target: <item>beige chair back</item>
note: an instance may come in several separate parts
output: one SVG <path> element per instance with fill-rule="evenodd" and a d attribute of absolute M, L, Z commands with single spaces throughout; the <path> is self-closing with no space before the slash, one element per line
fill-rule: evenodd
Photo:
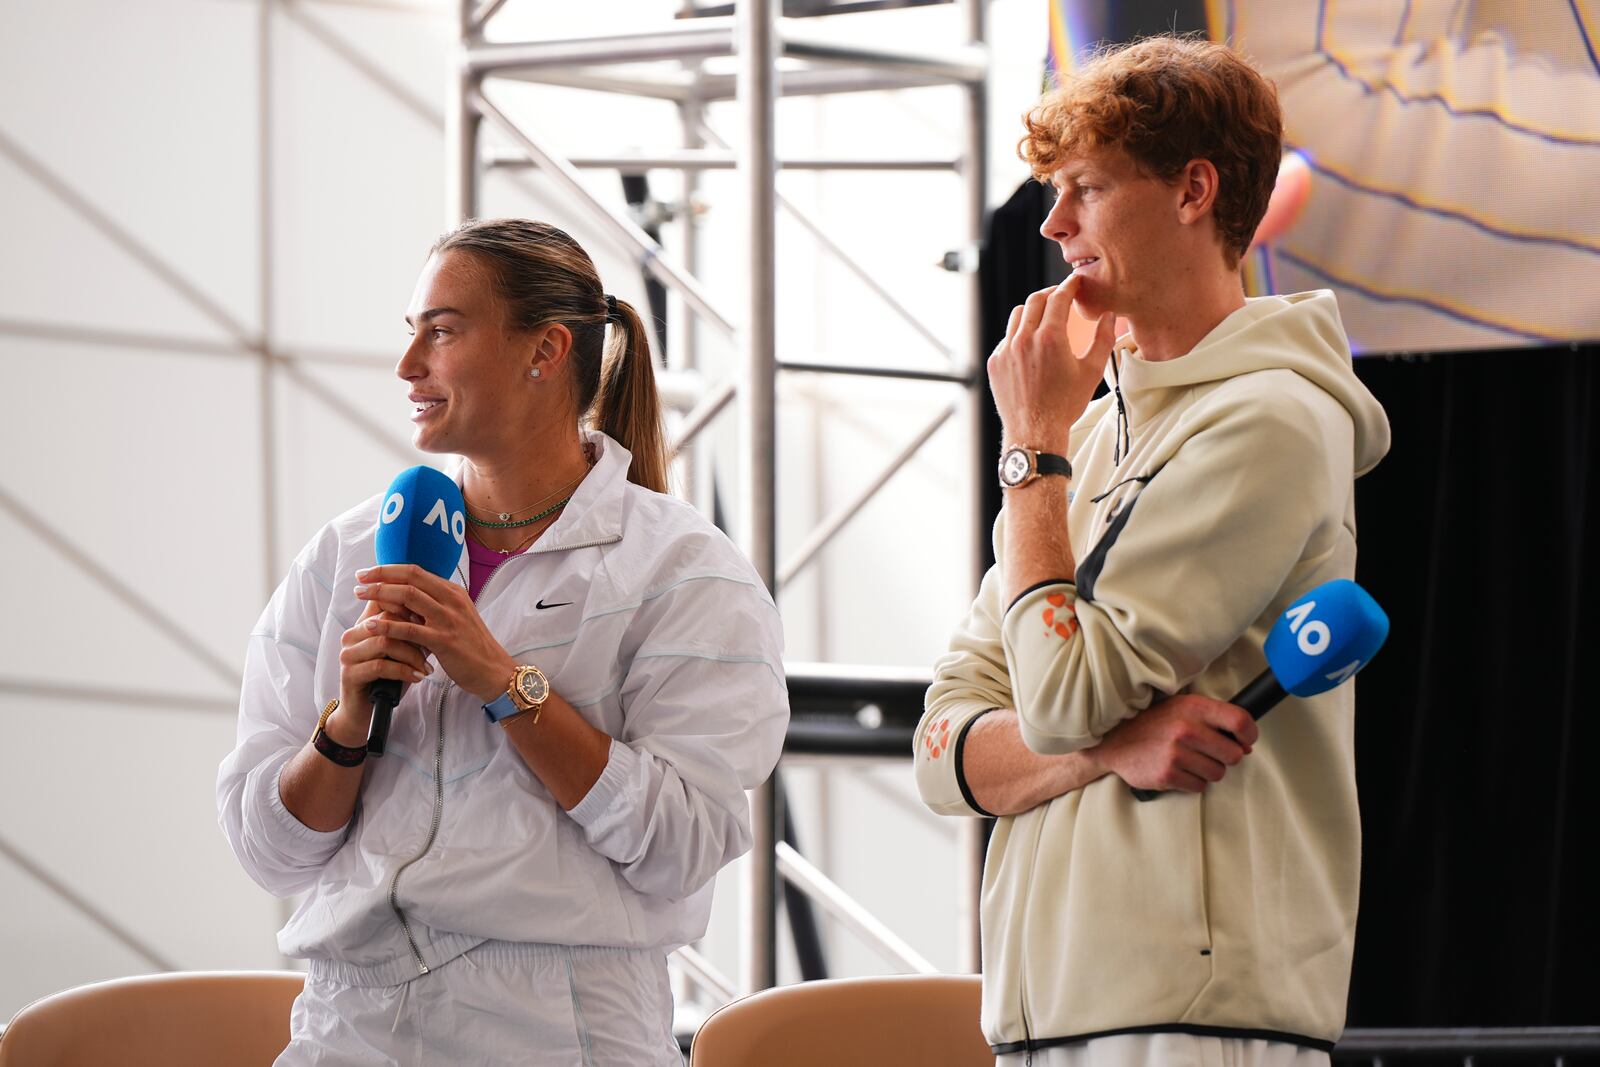
<path fill-rule="evenodd" d="M 979 1028 L 981 978 L 974 975 L 898 975 L 810 982 L 767 990 L 731 1003 L 709 1017 L 693 1039 L 691 1067 L 881 1067 L 902 1064 L 924 1067 L 993 1067 L 994 1057 Z"/>
<path fill-rule="evenodd" d="M 192 1065 L 270 1065 L 288 1044 L 291 1005 L 303 986 L 304 976 L 297 972 L 179 972 L 117 979 L 66 990 L 34 1002 L 16 1015 L 0 1040 L 0 1067 L 82 1067 L 113 1064 L 119 1067 L 185 1067 Z"/>

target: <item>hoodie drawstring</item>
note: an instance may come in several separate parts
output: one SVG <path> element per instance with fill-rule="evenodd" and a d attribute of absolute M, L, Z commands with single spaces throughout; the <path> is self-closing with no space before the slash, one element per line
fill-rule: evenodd
<path fill-rule="evenodd" d="M 1113 379 L 1113 390 L 1115 395 L 1117 410 L 1117 434 L 1114 446 L 1114 466 L 1118 466 L 1126 453 L 1131 450 L 1131 430 L 1120 386 L 1119 351 L 1113 350 L 1112 357 Z"/>

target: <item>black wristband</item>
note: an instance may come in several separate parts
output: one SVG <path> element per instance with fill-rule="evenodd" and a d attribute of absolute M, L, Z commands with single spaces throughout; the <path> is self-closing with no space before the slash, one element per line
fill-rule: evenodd
<path fill-rule="evenodd" d="M 358 747 L 349 747 L 339 744 L 326 734 L 324 727 L 328 717 L 337 706 L 338 700 L 333 700 L 324 709 L 311 739 L 312 746 L 321 754 L 335 764 L 345 767 L 355 767 L 363 763 L 369 751 L 365 745 Z"/>

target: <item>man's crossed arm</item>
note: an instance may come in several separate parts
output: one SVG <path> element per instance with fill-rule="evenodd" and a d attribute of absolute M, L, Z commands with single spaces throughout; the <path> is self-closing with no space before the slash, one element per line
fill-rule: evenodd
<path fill-rule="evenodd" d="M 1137 788 L 1201 792 L 1249 753 L 1260 731 L 1250 715 L 1236 706 L 1189 693 L 1165 699 L 1112 729 L 1095 747 L 1064 755 L 1040 755 L 1027 748 L 1021 737 L 1015 712 L 1007 708 L 988 712 L 970 725 L 962 751 L 962 773 L 973 798 L 982 809 L 996 816 L 1018 814 L 1061 795 L 1083 787 L 1111 772 Z"/>

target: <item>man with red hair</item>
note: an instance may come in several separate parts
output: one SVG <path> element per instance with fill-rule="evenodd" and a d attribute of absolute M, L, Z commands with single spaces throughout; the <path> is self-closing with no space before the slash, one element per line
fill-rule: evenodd
<path fill-rule="evenodd" d="M 1226 46 L 1163 36 L 1100 54 L 1028 114 L 1022 155 L 1059 196 L 1041 231 L 1059 245 L 1072 275 L 1017 307 L 987 369 L 1004 430 L 999 476 L 1007 498 L 994 534 L 997 561 L 938 667 L 917 738 L 916 776 L 925 802 L 941 814 L 998 816 L 986 864 L 983 906 L 984 1031 L 1003 1064 L 1323 1064 L 1343 1027 L 1359 883 L 1360 835 L 1353 767 L 1353 687 L 1286 702 L 1259 725 L 1225 700 L 1262 670 L 1264 634 L 1291 601 L 1319 583 L 1355 572 L 1354 481 L 1387 452 L 1389 428 L 1381 408 L 1355 377 L 1332 293 L 1245 299 L 1237 266 L 1265 210 L 1280 160 L 1282 123 L 1273 86 Z M 1098 324 L 1091 343 L 1075 347 L 1067 335 L 1072 309 Z M 1137 802 L 1128 786 L 1171 791 L 1150 803 Z M 1103 377 L 1109 394 L 1090 402 Z"/>

